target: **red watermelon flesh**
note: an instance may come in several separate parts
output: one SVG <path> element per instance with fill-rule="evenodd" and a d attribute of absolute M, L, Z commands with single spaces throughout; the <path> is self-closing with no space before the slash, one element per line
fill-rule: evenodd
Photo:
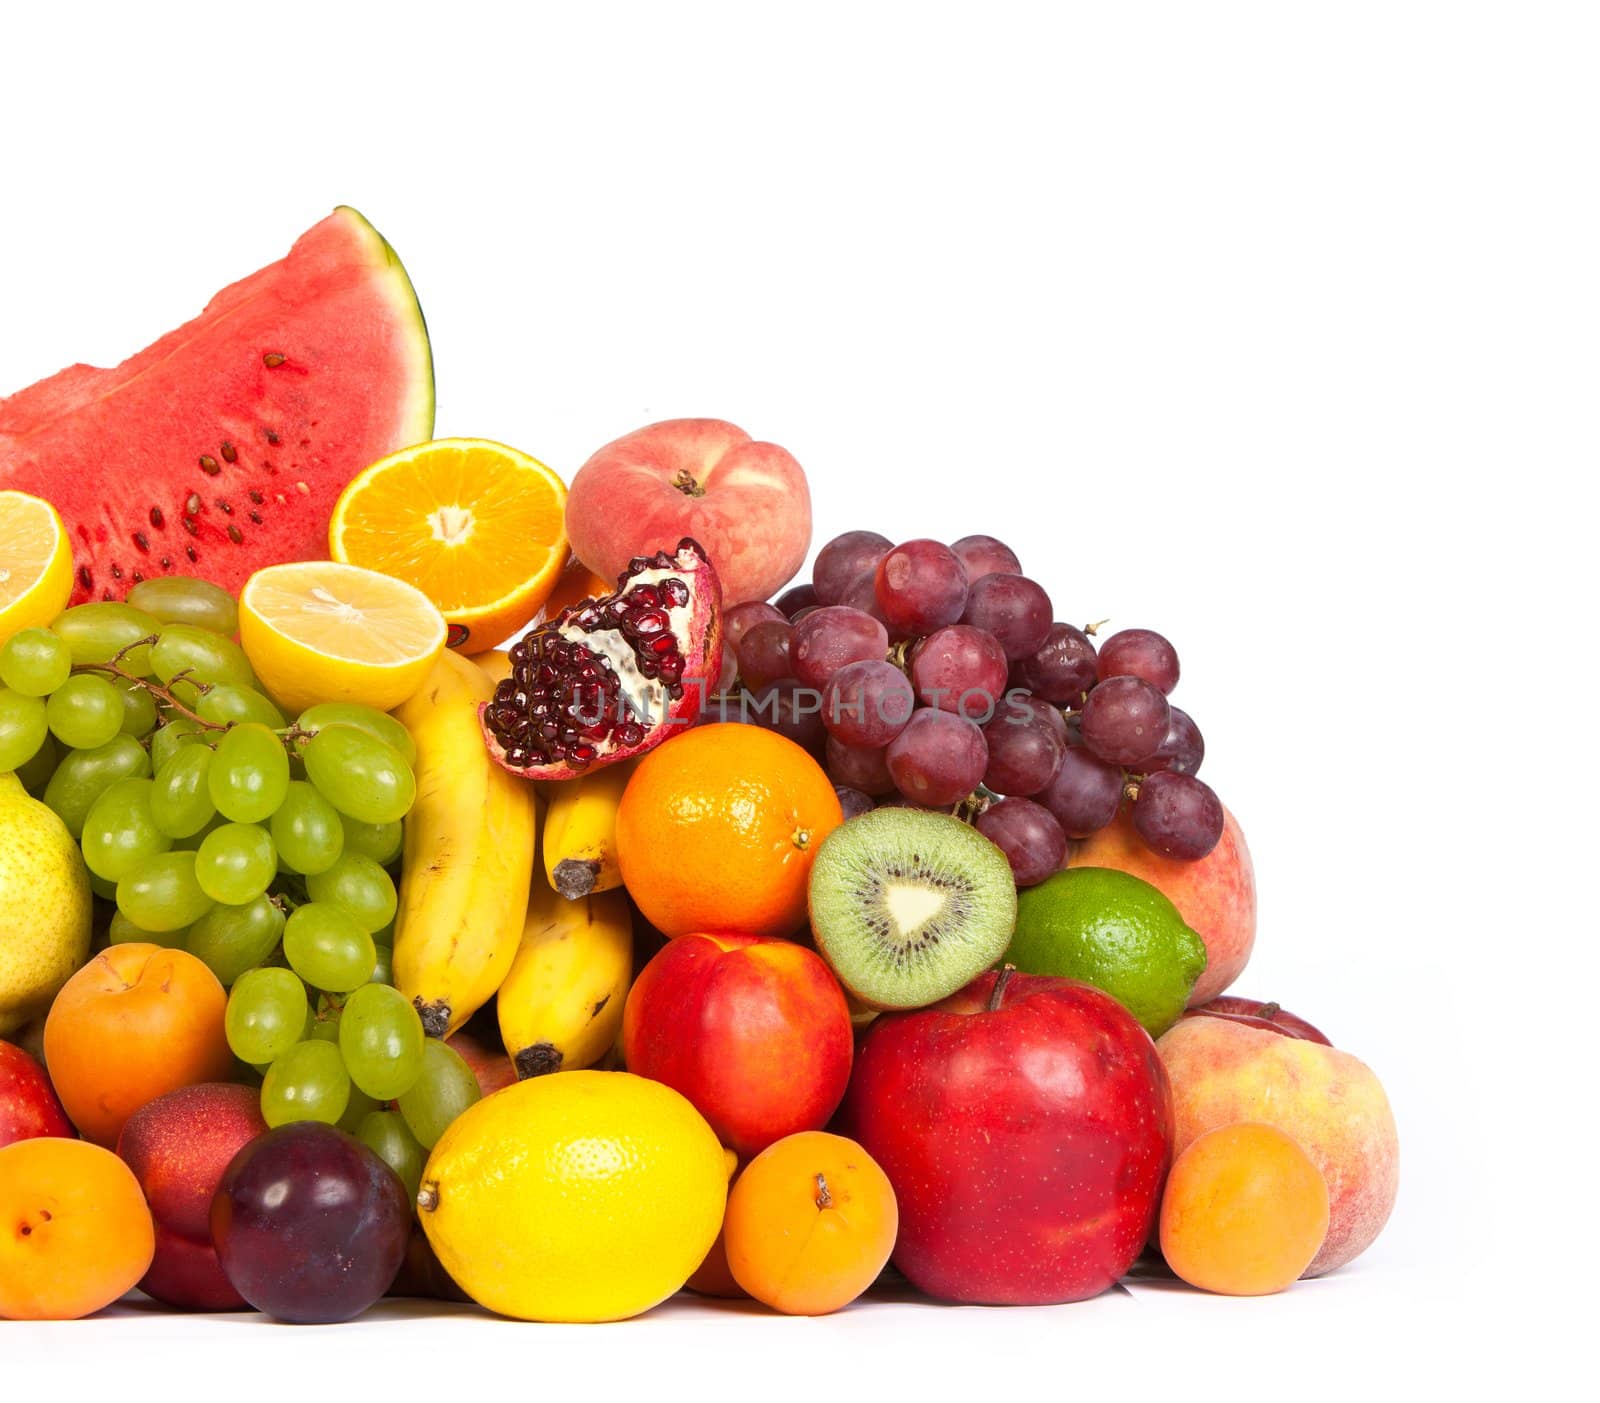
<path fill-rule="evenodd" d="M 256 568 L 281 561 L 327 557 L 327 524 L 343 486 L 373 460 L 432 436 L 434 399 L 429 337 L 411 283 L 393 250 L 359 213 L 343 206 L 300 237 L 286 257 L 219 292 L 201 314 L 112 370 L 76 365 L 0 401 L 0 488 L 17 488 L 50 500 L 62 514 L 72 541 L 77 585 L 72 601 L 119 598 L 140 579 L 166 574 L 199 575 L 236 592 Z"/>

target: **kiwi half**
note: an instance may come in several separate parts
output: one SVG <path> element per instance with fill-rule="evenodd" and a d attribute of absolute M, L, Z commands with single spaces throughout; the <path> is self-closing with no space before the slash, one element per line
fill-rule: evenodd
<path fill-rule="evenodd" d="M 1000 849 L 961 820 L 947 814 L 887 806 L 851 820 L 832 831 L 817 851 L 810 878 L 809 905 L 814 939 L 843 985 L 860 1000 L 878 1009 L 906 1009 L 930 1004 L 956 991 L 1003 956 L 1015 926 L 1017 898 L 1011 867 Z"/>

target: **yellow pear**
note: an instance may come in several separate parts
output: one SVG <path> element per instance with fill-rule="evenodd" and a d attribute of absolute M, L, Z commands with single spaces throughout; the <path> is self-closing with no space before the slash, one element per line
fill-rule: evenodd
<path fill-rule="evenodd" d="M 88 957 L 92 922 L 92 903 L 89 876 L 77 846 L 62 821 L 45 805 L 27 795 L 14 774 L 0 774 L 0 1037 L 7 1036 L 46 1011 L 57 992 Z"/>

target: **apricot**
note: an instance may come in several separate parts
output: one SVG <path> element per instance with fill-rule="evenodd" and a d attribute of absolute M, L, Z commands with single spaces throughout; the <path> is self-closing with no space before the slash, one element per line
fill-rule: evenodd
<path fill-rule="evenodd" d="M 1169 1267 L 1185 1282 L 1208 1291 L 1230 1295 L 1262 1295 L 1281 1291 L 1297 1280 L 1315 1258 L 1327 1233 L 1330 1217 L 1329 1193 L 1319 1168 L 1292 1138 L 1271 1125 L 1249 1122 L 1220 1127 L 1196 1138 L 1174 1163 L 1167 1182 L 1159 1220 L 1160 1247 Z"/>
<path fill-rule="evenodd" d="M 753 1297 L 783 1314 L 816 1316 L 837 1311 L 856 1299 L 877 1278 L 893 1251 L 898 1229 L 898 1211 L 893 1188 L 881 1167 L 856 1142 L 824 1131 L 805 1131 L 783 1138 L 755 1156 L 732 1187 L 724 1222 L 724 1244 L 733 1280 Z"/>
<path fill-rule="evenodd" d="M 67 1114 L 87 1140 L 113 1147 L 127 1119 L 145 1104 L 170 1091 L 200 1082 L 228 1080 L 235 1064 L 224 1033 L 225 991 L 206 965 L 189 953 L 142 942 L 110 946 L 77 972 L 58 993 L 47 1020 L 44 1039 L 47 1067 Z"/>
<path fill-rule="evenodd" d="M 145 1199 L 133 1172 L 112 1152 L 84 1141 L 55 1138 L 33 1138 L 0 1148 L 0 1317 L 17 1320 L 75 1319 L 93 1313 L 121 1297 L 145 1275 L 155 1251 L 154 1225 Z"/>

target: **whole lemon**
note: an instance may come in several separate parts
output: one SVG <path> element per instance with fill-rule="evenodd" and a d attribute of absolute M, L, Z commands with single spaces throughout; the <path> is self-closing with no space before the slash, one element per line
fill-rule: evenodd
<path fill-rule="evenodd" d="M 475 1104 L 448 1127 L 427 1162 L 418 1199 L 421 1223 L 440 1262 L 462 1289 L 487 1308 L 514 1318 L 553 1322 L 595 1322 L 628 1318 L 646 1311 L 679 1290 L 704 1259 L 719 1233 L 726 1203 L 730 1160 L 704 1119 L 682 1095 L 662 1084 L 622 1072 L 577 1071 L 551 1074 L 517 1083 Z"/>
<path fill-rule="evenodd" d="M 92 905 L 89 875 L 76 844 L 57 814 L 25 793 L 14 774 L 0 774 L 0 1038 L 8 1035 L 48 1009 L 56 993 L 88 957 L 92 923 Z"/>

